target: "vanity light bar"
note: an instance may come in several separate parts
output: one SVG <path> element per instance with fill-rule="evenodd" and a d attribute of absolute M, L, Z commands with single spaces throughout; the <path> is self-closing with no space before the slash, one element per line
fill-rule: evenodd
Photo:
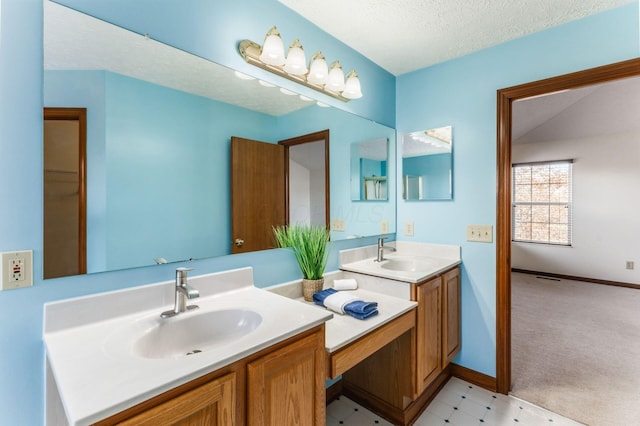
<path fill-rule="evenodd" d="M 318 84 L 312 83 L 306 80 L 305 75 L 296 75 L 287 73 L 282 66 L 272 65 L 267 64 L 260 60 L 261 49 L 260 45 L 250 40 L 244 40 L 239 43 L 238 48 L 239 53 L 244 59 L 248 63 L 297 83 L 305 86 L 347 103 L 350 99 L 343 96 L 338 92 L 327 89 L 323 86 Z"/>

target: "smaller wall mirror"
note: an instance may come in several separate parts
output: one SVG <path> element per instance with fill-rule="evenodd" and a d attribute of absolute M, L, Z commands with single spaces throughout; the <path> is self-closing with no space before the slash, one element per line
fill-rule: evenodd
<path fill-rule="evenodd" d="M 423 131 L 418 131 L 404 134 L 402 141 L 402 165 L 403 187 L 403 200 L 453 200 L 453 187 L 452 183 L 453 175 L 452 125 Z"/>
<path fill-rule="evenodd" d="M 388 199 L 388 138 L 378 138 L 373 140 L 351 143 L 351 199 L 354 201 L 376 201 Z"/>

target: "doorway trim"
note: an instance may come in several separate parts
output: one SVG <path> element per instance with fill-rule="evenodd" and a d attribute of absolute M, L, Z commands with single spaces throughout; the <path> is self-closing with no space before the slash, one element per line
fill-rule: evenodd
<path fill-rule="evenodd" d="M 497 176 L 496 241 L 496 391 L 506 395 L 511 387 L 511 164 L 512 142 L 511 137 L 512 115 L 512 105 L 514 101 L 526 98 L 610 81 L 629 77 L 640 76 L 640 58 L 629 60 L 598 67 L 498 90 L 497 95 Z"/>
<path fill-rule="evenodd" d="M 86 151 L 87 129 L 87 108 L 48 107 L 43 107 L 43 121 L 50 120 L 59 120 L 78 121 L 79 133 L 78 137 L 79 143 L 78 158 L 79 156 L 78 170 L 79 174 L 78 178 L 79 182 L 78 189 L 78 216 L 79 220 L 78 227 L 78 274 L 86 274 L 87 270 L 86 241 L 87 228 L 86 223 L 86 201 L 87 197 L 86 178 Z"/>
<path fill-rule="evenodd" d="M 330 136 L 330 130 L 326 129 L 321 131 L 316 132 L 279 141 L 278 144 L 283 145 L 285 149 L 285 211 L 287 224 L 289 224 L 290 211 L 289 200 L 289 148 L 292 146 L 308 143 L 324 141 L 325 153 L 325 221 L 327 229 L 330 229 L 330 160 L 329 156 Z"/>

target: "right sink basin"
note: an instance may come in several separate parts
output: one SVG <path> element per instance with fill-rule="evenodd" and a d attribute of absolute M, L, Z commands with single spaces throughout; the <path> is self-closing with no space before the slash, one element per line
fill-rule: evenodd
<path fill-rule="evenodd" d="M 401 271 L 414 272 L 423 271 L 427 272 L 434 269 L 438 261 L 426 258 L 422 258 L 402 257 L 398 256 L 398 257 L 389 258 L 380 263 L 381 268 L 393 271 Z"/>
<path fill-rule="evenodd" d="M 375 257 L 340 264 L 340 269 L 399 281 L 414 283 L 422 282 L 447 270 L 461 263 L 459 258 L 448 257 L 400 255 L 395 253 L 387 256 L 382 262 L 375 261 Z"/>

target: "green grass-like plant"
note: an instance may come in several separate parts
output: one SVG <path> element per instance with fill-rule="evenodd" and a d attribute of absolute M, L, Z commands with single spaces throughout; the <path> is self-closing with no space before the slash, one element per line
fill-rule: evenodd
<path fill-rule="evenodd" d="M 304 278 L 310 280 L 314 280 L 322 278 L 327 263 L 329 251 L 328 243 L 330 235 L 328 230 L 323 226 L 294 225 L 273 227 L 273 230 L 277 246 L 283 248 L 292 248 L 299 265 Z"/>

